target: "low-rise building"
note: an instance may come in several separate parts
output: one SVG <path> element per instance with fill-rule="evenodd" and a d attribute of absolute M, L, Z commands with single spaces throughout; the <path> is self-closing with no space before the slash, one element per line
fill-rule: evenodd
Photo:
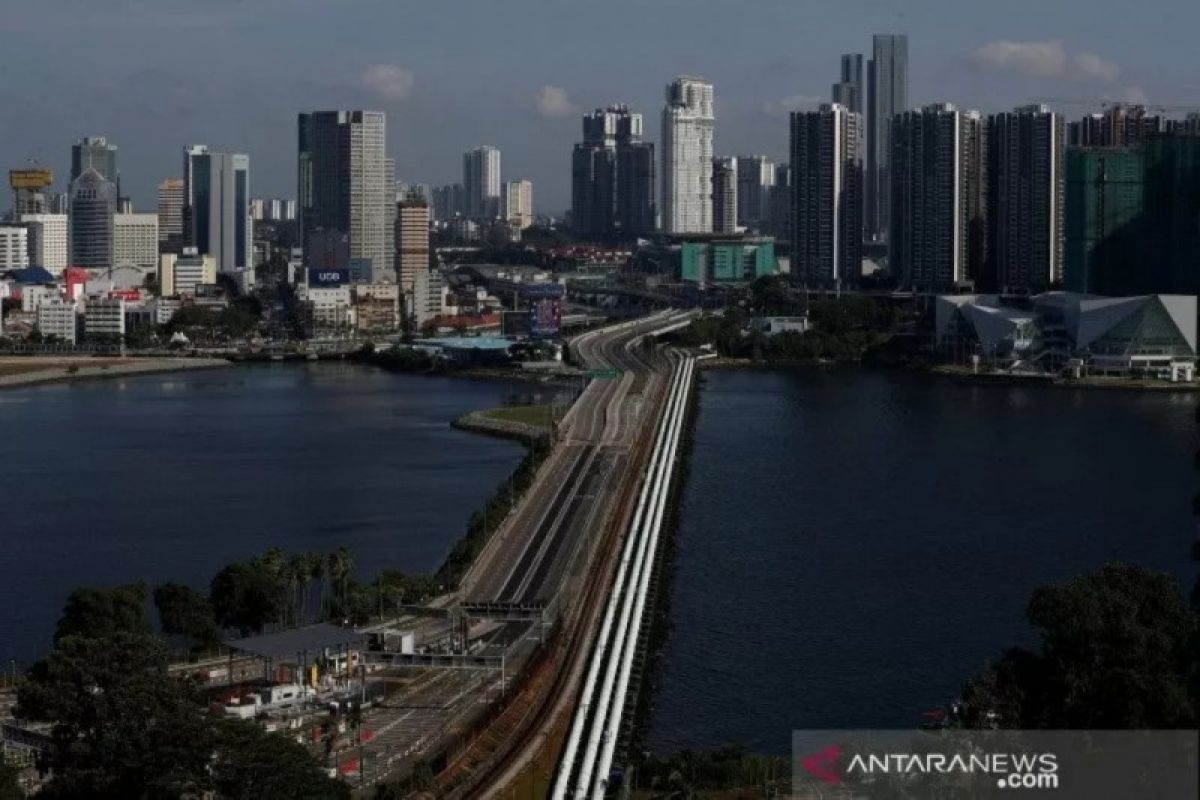
<path fill-rule="evenodd" d="M 46 339 L 52 338 L 65 343 L 73 345 L 77 342 L 77 322 L 76 307 L 74 303 L 68 303 L 56 298 L 48 300 L 39 304 L 36 310 L 36 330 Z"/>
<path fill-rule="evenodd" d="M 21 311 L 34 314 L 43 302 L 59 298 L 61 294 L 57 286 L 46 284 L 28 284 L 20 287 L 21 295 Z"/>
<path fill-rule="evenodd" d="M 1193 295 L 1146 295 L 1130 297 L 1108 297 L 1056 291 L 1025 298 L 1003 298 L 996 295 L 948 295 L 936 300 L 936 342 L 945 355 L 987 360 L 990 364 L 1021 372 L 1057 373 L 1065 368 L 1077 375 L 1092 374 L 1192 380 L 1197 353 L 1197 297 Z"/>
<path fill-rule="evenodd" d="M 351 287 L 347 285 L 325 287 L 311 286 L 301 287 L 300 298 L 306 304 L 311 329 L 315 331 L 332 332 L 348 332 L 354 325 L 355 317 L 351 302 Z"/>
<path fill-rule="evenodd" d="M 393 283 L 371 283 L 353 285 L 353 299 L 355 310 L 355 318 L 357 329 L 364 332 L 394 332 L 400 328 L 400 286 Z"/>
<path fill-rule="evenodd" d="M 160 258 L 158 279 L 160 292 L 163 297 L 176 296 L 195 296 L 198 286 L 216 284 L 217 267 L 215 258 L 210 255 L 199 255 L 196 249 L 188 247 L 182 254 L 164 253 Z"/>
<path fill-rule="evenodd" d="M 720 283 L 749 282 L 761 277 L 778 274 L 779 269 L 774 250 L 774 239 L 767 237 L 739 237 L 730 239 L 714 238 L 696 241 L 685 241 L 680 244 L 678 277 L 681 281 L 701 284 Z"/>
<path fill-rule="evenodd" d="M 413 292 L 408 296 L 408 313 L 418 328 L 447 312 L 447 299 L 450 292 L 444 275 L 438 271 L 423 271 L 415 275 Z"/>
<path fill-rule="evenodd" d="M 122 298 L 98 297 L 90 297 L 85 301 L 84 310 L 84 329 L 87 337 L 123 337 L 126 331 L 125 302 Z"/>

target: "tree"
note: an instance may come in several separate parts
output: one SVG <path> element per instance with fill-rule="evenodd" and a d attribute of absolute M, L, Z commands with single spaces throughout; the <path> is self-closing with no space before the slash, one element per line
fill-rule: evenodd
<path fill-rule="evenodd" d="M 34 666 L 18 694 L 18 716 L 51 722 L 52 749 L 46 764 L 53 777 L 38 797 L 59 798 L 90 797 L 173 797 L 198 794 L 205 788 L 207 763 L 211 752 L 201 701 L 189 684 L 168 674 L 165 648 L 152 634 L 117 630 L 92 639 L 74 635 L 60 638 L 49 655 Z"/>
<path fill-rule="evenodd" d="M 25 794 L 19 783 L 19 771 L 8 763 L 4 758 L 0 756 L 0 800 L 23 800 Z"/>
<path fill-rule="evenodd" d="M 190 587 L 174 583 L 166 583 L 155 588 L 153 597 L 159 616 L 162 630 L 165 634 L 185 637 L 191 647 L 198 649 L 210 648 L 220 642 L 220 633 L 217 627 L 212 607 L 208 599 Z"/>
<path fill-rule="evenodd" d="M 216 744 L 212 770 L 215 788 L 219 796 L 231 800 L 258 800 L 262 798 L 289 798 L 321 800 L 350 797 L 350 789 L 345 783 L 329 777 L 302 746 L 280 734 L 266 732 L 255 724 L 240 720 L 222 719 L 216 723 Z"/>
<path fill-rule="evenodd" d="M 346 606 L 347 594 L 347 585 L 348 579 L 353 570 L 353 558 L 348 549 L 340 545 L 335 551 L 329 555 L 327 569 L 331 579 L 338 590 L 337 598 L 341 607 Z"/>
<path fill-rule="evenodd" d="M 252 563 L 239 562 L 225 567 L 214 577 L 210 587 L 210 601 L 218 624 L 224 627 L 235 627 L 244 635 L 254 632 L 261 632 L 266 625 L 279 619 L 283 589 L 278 576 L 258 562 Z"/>
<path fill-rule="evenodd" d="M 1197 700 L 1194 680 L 1199 660 L 1195 649 L 1197 622 L 1175 580 L 1169 575 L 1122 564 L 1113 564 L 1064 584 L 1035 590 L 1026 614 L 1041 636 L 1040 651 L 1012 648 L 964 689 L 965 723 L 971 727 L 995 723 L 1002 727 L 1122 729 L 1195 727 L 1197 716 Z"/>
<path fill-rule="evenodd" d="M 145 614 L 146 596 L 146 585 L 139 584 L 110 588 L 78 588 L 70 594 L 56 629 L 55 642 L 71 636 L 99 637 L 118 632 L 149 633 L 150 627 Z"/>

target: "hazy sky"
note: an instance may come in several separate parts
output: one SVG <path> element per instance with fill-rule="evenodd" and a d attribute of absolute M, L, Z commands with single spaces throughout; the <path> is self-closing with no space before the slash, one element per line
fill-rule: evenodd
<path fill-rule="evenodd" d="M 579 113 L 611 102 L 626 102 L 645 115 L 647 138 L 658 141 L 663 87 L 676 73 L 700 74 L 715 84 L 717 154 L 762 152 L 781 159 L 786 149 L 786 110 L 826 99 L 842 52 L 869 52 L 871 33 L 906 33 L 910 42 L 910 100 L 915 104 L 946 100 L 988 112 L 1039 97 L 1075 99 L 1138 99 L 1155 103 L 1200 105 L 1200 64 L 1194 44 L 1200 17 L 1198 0 L 991 0 L 601 0 L 26 0 L 0 0 L 0 152 L 5 170 L 35 158 L 54 169 L 63 189 L 71 144 L 83 135 L 105 135 L 119 146 L 123 187 L 140 209 L 152 210 L 157 181 L 178 175 L 182 145 L 193 142 L 250 154 L 254 196 L 295 196 L 295 113 L 326 108 L 369 108 L 387 111 L 389 144 L 400 180 L 443 184 L 461 179 L 461 152 L 480 143 L 502 149 L 504 179 L 531 178 L 537 211 L 557 213 L 569 205 L 570 149 L 579 134 Z M 1078 104 L 1059 108 L 1073 117 L 1092 109 Z"/>

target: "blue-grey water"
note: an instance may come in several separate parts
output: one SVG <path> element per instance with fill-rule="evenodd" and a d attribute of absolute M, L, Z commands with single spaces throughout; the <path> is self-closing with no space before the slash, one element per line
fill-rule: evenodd
<path fill-rule="evenodd" d="M 964 682 L 1007 645 L 1036 641 L 1022 614 L 1032 589 L 1086 572 L 1114 558 L 1174 573 L 1188 592 L 1195 576 L 1188 554 L 1193 535 L 1191 500 L 1195 490 L 1195 395 L 969 386 L 925 375 L 851 370 L 784 372 L 716 372 L 704 376 L 689 479 L 683 499 L 668 635 L 647 745 L 658 752 L 736 744 L 758 751 L 787 753 L 793 728 L 915 727 L 923 711 L 954 698 Z"/>
<path fill-rule="evenodd" d="M 468 411 L 494 406 L 535 390 L 523 385 L 394 374 L 350 364 L 252 366 L 0 391 L 0 660 L 27 662 L 44 653 L 67 593 L 79 585 L 104 586 L 143 579 L 149 582 L 181 581 L 203 588 L 221 566 L 277 546 L 288 552 L 350 548 L 360 575 L 368 577 L 387 567 L 413 572 L 436 569 L 468 521 L 525 452 L 519 444 L 453 430 L 448 423 Z"/>

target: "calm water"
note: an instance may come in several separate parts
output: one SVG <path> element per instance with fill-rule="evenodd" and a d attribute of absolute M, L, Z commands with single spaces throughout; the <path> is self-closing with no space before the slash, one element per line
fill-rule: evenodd
<path fill-rule="evenodd" d="M 0 660 L 29 661 L 44 652 L 67 593 L 79 585 L 108 585 L 135 580 L 187 582 L 203 589 L 218 568 L 276 545 L 290 552 L 351 548 L 360 574 L 369 577 L 385 567 L 417 572 L 436 568 L 465 527 L 466 520 L 524 455 L 518 444 L 453 430 L 447 423 L 470 410 L 498 405 L 514 394 L 529 394 L 528 386 L 391 374 L 358 365 L 261 365 L 0 392 Z"/>
<path fill-rule="evenodd" d="M 1031 589 L 1120 559 L 1175 573 L 1190 592 L 1195 398 L 1187 395 L 963 386 L 925 376 L 857 371 L 789 373 L 721 372 L 706 376 L 682 517 L 671 603 L 673 629 L 667 641 L 648 745 L 657 752 L 735 743 L 760 751 L 787 753 L 792 728 L 914 727 L 922 711 L 953 698 L 963 683 L 1006 645 L 1033 639 L 1022 615 Z"/>

